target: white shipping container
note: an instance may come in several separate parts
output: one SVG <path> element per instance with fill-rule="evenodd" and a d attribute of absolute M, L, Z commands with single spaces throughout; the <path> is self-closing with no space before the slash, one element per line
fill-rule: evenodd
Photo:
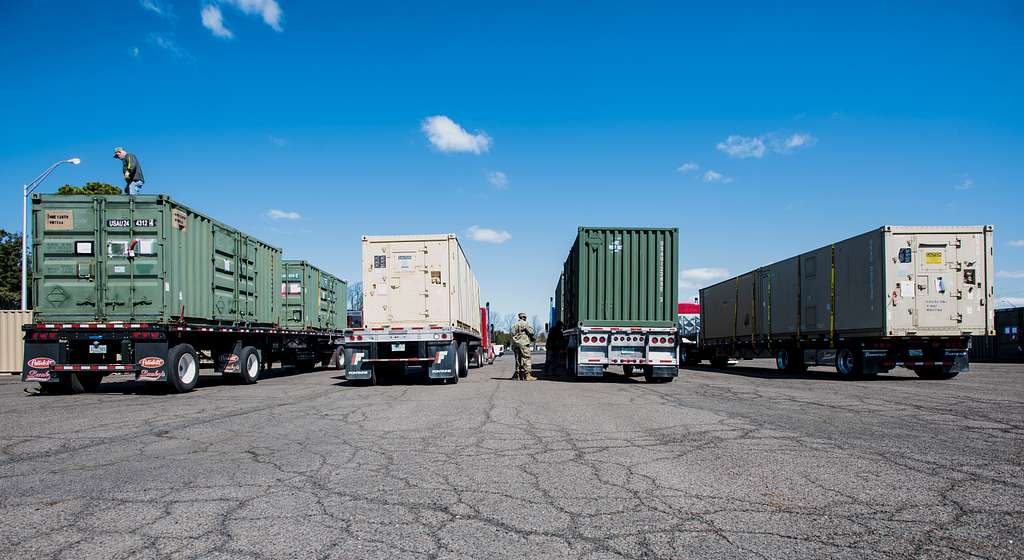
<path fill-rule="evenodd" d="M 0 373 L 21 374 L 24 363 L 24 335 L 23 326 L 33 323 L 33 311 L 6 311 L 0 311 Z"/>
<path fill-rule="evenodd" d="M 406 328 L 439 326 L 468 332 L 480 337 L 480 305 L 479 286 L 457 237 L 453 234 L 384 236 L 366 236 L 362 237 L 363 319 L 365 328 Z"/>

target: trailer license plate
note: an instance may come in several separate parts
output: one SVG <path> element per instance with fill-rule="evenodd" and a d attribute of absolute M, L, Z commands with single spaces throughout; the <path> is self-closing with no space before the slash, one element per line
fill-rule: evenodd
<path fill-rule="evenodd" d="M 399 344 L 393 344 L 392 343 L 391 348 L 393 352 L 398 352 L 405 351 L 405 346 L 404 342 Z"/>
<path fill-rule="evenodd" d="M 89 352 L 92 354 L 105 354 L 107 351 L 107 345 L 93 345 L 89 347 Z"/>
<path fill-rule="evenodd" d="M 624 349 L 620 350 L 621 355 L 622 354 L 635 354 L 638 352 L 635 350 L 627 349 Z"/>

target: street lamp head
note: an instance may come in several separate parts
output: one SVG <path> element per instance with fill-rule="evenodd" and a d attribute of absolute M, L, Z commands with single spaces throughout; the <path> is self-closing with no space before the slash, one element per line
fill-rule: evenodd
<path fill-rule="evenodd" d="M 78 165 L 81 163 L 81 159 L 76 157 L 77 158 L 72 158 L 65 161 L 68 163 L 70 163 L 74 165 Z"/>

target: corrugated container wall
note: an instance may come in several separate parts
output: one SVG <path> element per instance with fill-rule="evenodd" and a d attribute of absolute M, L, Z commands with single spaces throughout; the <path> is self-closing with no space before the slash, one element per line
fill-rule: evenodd
<path fill-rule="evenodd" d="M 279 282 L 282 251 L 160 195 L 140 196 L 84 196 L 34 195 L 33 200 L 33 296 L 38 321 L 97 321 L 172 322 L 181 318 L 196 323 L 276 325 L 280 314 Z"/>
<path fill-rule="evenodd" d="M 386 236 L 363 236 L 363 281 L 364 291 L 363 318 L 365 327 L 405 327 L 437 325 L 459 329 L 479 335 L 479 313 L 480 305 L 479 286 L 457 237 L 453 234 L 436 235 Z"/>
<path fill-rule="evenodd" d="M 281 325 L 287 328 L 301 329 L 342 330 L 346 328 L 347 318 L 347 284 L 338 278 L 304 261 L 284 260 L 282 264 L 283 271 L 281 277 L 282 314 Z"/>
<path fill-rule="evenodd" d="M 955 336 L 990 333 L 993 323 L 993 252 L 991 226 L 961 227 L 910 227 L 888 226 L 757 269 L 701 290 L 702 334 L 705 340 L 726 339 L 762 340 L 768 338 L 812 336 Z"/>
<path fill-rule="evenodd" d="M 581 227 L 564 266 L 563 274 L 562 315 L 563 324 L 568 328 L 579 326 L 616 326 L 673 327 L 677 320 L 678 284 L 678 229 L 642 228 L 609 228 Z"/>
<path fill-rule="evenodd" d="M 24 335 L 23 326 L 33 323 L 33 311 L 3 310 L 0 313 L 0 373 L 21 373 L 24 360 Z"/>

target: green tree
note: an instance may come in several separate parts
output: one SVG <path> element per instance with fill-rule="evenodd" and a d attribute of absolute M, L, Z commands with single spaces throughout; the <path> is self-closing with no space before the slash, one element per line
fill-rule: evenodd
<path fill-rule="evenodd" d="M 0 229 L 0 309 L 20 309 L 20 300 L 21 250 L 21 234 L 8 232 Z"/>
<path fill-rule="evenodd" d="M 123 194 L 123 190 L 110 184 L 99 182 L 91 181 L 80 187 L 66 184 L 58 189 L 57 194 L 62 195 L 112 195 Z"/>

